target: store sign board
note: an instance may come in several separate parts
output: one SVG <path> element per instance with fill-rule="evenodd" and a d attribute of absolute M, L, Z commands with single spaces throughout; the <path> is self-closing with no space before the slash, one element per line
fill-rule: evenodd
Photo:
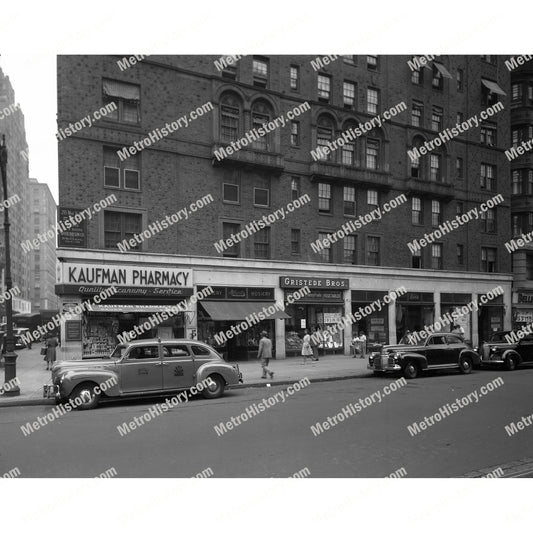
<path fill-rule="evenodd" d="M 342 290 L 334 291 L 318 290 L 316 291 L 311 291 L 303 297 L 297 299 L 298 302 L 323 302 L 342 303 L 344 302 Z M 293 294 L 298 291 L 285 291 L 285 300 L 289 294 Z"/>
<path fill-rule="evenodd" d="M 64 231 L 58 231 L 58 247 L 66 247 L 87 248 L 87 221 L 84 219 L 79 223 L 73 226 L 68 221 L 77 215 L 82 213 L 82 209 L 62 207 L 59 207 L 58 214 L 59 225 Z"/>
<path fill-rule="evenodd" d="M 192 270 L 179 268 L 157 267 L 145 267 L 133 265 L 99 265 L 83 263 L 61 263 L 57 270 L 58 278 L 56 284 L 96 286 L 108 286 L 149 287 L 172 288 L 193 287 L 193 281 Z"/>
<path fill-rule="evenodd" d="M 207 300 L 252 300 L 267 301 L 274 300 L 275 298 L 274 288 L 248 287 L 232 287 L 216 286 L 211 288 L 215 291 L 204 299 Z M 206 286 L 198 286 L 199 293 Z"/>
<path fill-rule="evenodd" d="M 116 286 L 117 292 L 110 299 L 127 296 L 132 297 L 139 297 L 154 296 L 166 298 L 177 298 L 182 299 L 193 295 L 193 288 L 180 288 L 140 287 Z M 76 295 L 88 297 L 98 294 L 104 291 L 109 286 L 85 285 L 72 285 L 60 284 L 55 286 L 55 293 L 58 295 Z"/>
<path fill-rule="evenodd" d="M 81 341 L 82 337 L 81 320 L 66 320 L 65 323 L 65 341 Z"/>
<path fill-rule="evenodd" d="M 300 277 L 292 277 L 282 276 L 280 279 L 280 287 L 285 288 L 300 288 L 306 286 L 312 289 L 349 289 L 349 280 L 346 278 L 330 278 L 332 277 L 324 278 Z"/>
<path fill-rule="evenodd" d="M 518 303 L 525 303 L 529 304 L 533 303 L 533 292 L 519 292 L 518 295 Z"/>
<path fill-rule="evenodd" d="M 533 322 L 533 311 L 517 310 L 515 317 L 515 321 L 518 322 L 522 322 L 529 323 Z"/>

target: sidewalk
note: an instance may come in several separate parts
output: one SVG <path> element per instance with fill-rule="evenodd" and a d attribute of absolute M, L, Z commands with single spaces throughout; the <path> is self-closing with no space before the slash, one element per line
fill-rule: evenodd
<path fill-rule="evenodd" d="M 341 355 L 326 355 L 317 362 L 309 360 L 304 366 L 302 357 L 292 357 L 280 360 L 273 359 L 270 364 L 269 369 L 274 372 L 274 379 L 261 379 L 262 371 L 259 361 L 247 361 L 238 363 L 243 376 L 243 384 L 235 385 L 230 388 L 240 388 L 266 386 L 267 382 L 273 385 L 284 385 L 296 382 L 305 377 L 312 381 L 323 381 L 354 378 L 368 376 L 371 372 L 366 368 L 367 359 Z M 0 408 L 4 406 L 31 405 L 53 405 L 55 400 L 46 400 L 42 397 L 43 385 L 51 382 L 51 373 L 45 370 L 46 363 L 40 353 L 41 344 L 33 344 L 32 350 L 23 349 L 17 352 L 17 376 L 20 382 L 20 395 L 16 396 L 0 395 Z M 0 367 L 0 382 L 4 383 L 4 369 Z"/>

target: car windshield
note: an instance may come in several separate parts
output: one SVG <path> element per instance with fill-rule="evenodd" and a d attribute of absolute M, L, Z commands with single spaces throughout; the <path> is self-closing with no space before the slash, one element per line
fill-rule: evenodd
<path fill-rule="evenodd" d="M 401 339 L 399 342 L 399 344 L 411 345 L 415 345 L 416 343 L 416 339 L 414 335 L 412 334 L 405 334 Z"/>
<path fill-rule="evenodd" d="M 117 358 L 117 359 L 121 358 L 124 352 L 124 350 L 126 347 L 125 345 L 119 344 L 118 344 L 113 351 L 108 357 L 113 358 Z"/>

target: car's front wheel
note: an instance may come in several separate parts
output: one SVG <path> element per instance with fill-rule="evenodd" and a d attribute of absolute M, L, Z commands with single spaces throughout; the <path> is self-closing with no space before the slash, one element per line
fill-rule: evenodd
<path fill-rule="evenodd" d="M 208 399 L 212 399 L 217 398 L 223 395 L 225 387 L 225 382 L 223 378 L 217 374 L 208 376 L 210 382 L 204 390 L 203 393 L 204 398 Z"/>
<path fill-rule="evenodd" d="M 82 383 L 75 388 L 69 397 L 71 405 L 80 410 L 86 410 L 95 408 L 98 404 L 100 399 L 100 393 L 95 390 L 98 386 L 93 383 Z"/>
<path fill-rule="evenodd" d="M 405 378 L 409 379 L 413 379 L 417 377 L 418 375 L 419 370 L 418 366 L 415 362 L 411 361 L 408 361 L 403 371 Z"/>
<path fill-rule="evenodd" d="M 505 366 L 506 370 L 510 371 L 514 371 L 515 370 L 517 366 L 517 362 L 515 357 L 511 355 L 509 357 L 508 355 L 505 361 Z"/>
<path fill-rule="evenodd" d="M 473 363 L 470 357 L 464 357 L 460 359 L 459 369 L 460 367 L 460 372 L 464 374 L 470 374 L 472 370 L 473 364 Z"/>

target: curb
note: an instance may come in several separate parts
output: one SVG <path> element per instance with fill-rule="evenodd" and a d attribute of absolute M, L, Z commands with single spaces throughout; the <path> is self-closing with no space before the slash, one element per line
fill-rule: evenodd
<path fill-rule="evenodd" d="M 228 386 L 225 390 L 235 390 L 251 388 L 268 388 L 267 385 L 272 387 L 290 385 L 299 382 L 302 378 L 298 379 L 295 379 L 279 381 L 269 381 L 254 383 L 246 383 Z M 5 402 L 0 400 L 0 408 L 22 406 L 56 405 L 54 400 L 31 398 L 33 399 L 15 399 Z M 357 374 L 359 375 L 322 377 L 314 378 L 309 378 L 310 383 L 316 383 L 334 381 L 338 381 L 362 378 L 367 377 L 368 374 Z"/>
<path fill-rule="evenodd" d="M 518 478 L 528 474 L 533 474 L 533 458 L 526 458 L 493 466 L 470 472 L 459 477 L 462 478 L 483 478 L 490 474 L 495 473 L 500 470 L 504 473 L 493 477 L 502 479 L 507 478 Z"/>

